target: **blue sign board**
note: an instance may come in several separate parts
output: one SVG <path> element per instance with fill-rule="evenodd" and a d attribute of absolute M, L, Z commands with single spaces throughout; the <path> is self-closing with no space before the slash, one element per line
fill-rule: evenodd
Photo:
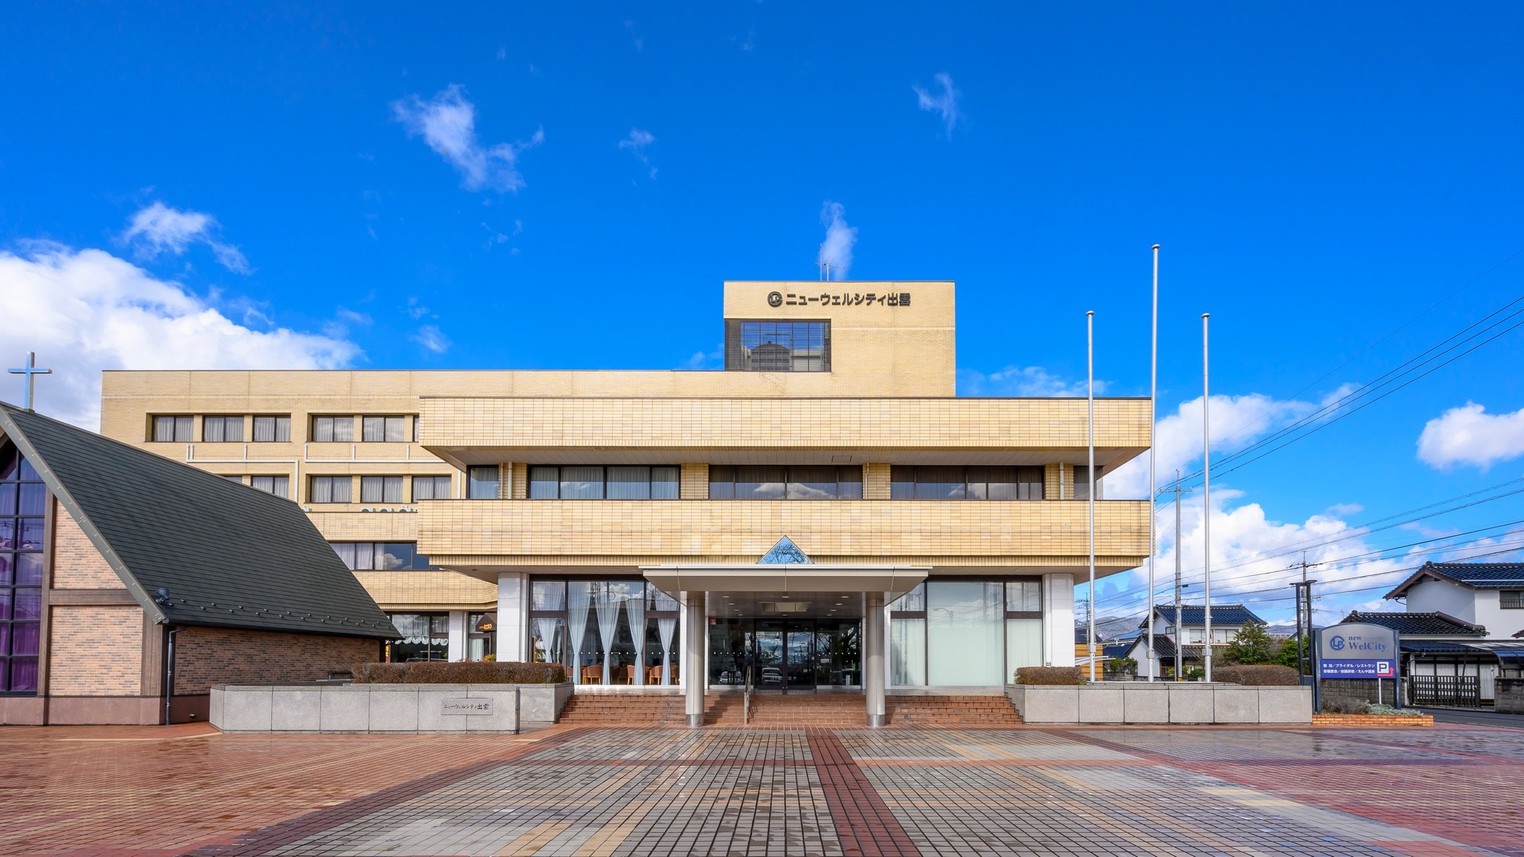
<path fill-rule="evenodd" d="M 1396 678 L 1399 655 L 1397 634 L 1395 630 L 1382 626 L 1363 623 L 1348 623 L 1327 627 L 1317 632 L 1318 642 L 1315 649 L 1317 656 L 1317 673 L 1320 678 Z"/>

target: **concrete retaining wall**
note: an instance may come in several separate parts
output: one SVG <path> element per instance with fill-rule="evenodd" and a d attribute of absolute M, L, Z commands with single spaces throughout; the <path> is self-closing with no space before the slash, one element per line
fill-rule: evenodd
<path fill-rule="evenodd" d="M 224 732 L 416 732 L 514 733 L 526 727 L 554 724 L 572 693 L 571 683 L 552 685 L 475 684 L 245 685 L 220 685 L 211 688 L 210 723 Z"/>
<path fill-rule="evenodd" d="M 1009 685 L 1006 693 L 1026 724 L 1116 723 L 1121 724 L 1310 724 L 1312 713 L 1311 689 L 1307 687 L 1258 687 L 1219 683 L 1177 682 L 1106 682 L 1079 686 Z"/>

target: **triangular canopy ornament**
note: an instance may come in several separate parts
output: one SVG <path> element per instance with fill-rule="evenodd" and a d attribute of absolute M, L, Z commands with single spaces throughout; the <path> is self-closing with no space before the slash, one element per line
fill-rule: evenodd
<path fill-rule="evenodd" d="M 789 537 L 784 536 L 759 560 L 757 564 L 812 564 L 810 559 Z"/>

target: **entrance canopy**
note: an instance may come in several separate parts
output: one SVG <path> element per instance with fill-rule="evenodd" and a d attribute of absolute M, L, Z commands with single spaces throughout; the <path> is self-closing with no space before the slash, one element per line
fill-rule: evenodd
<path fill-rule="evenodd" d="M 712 564 L 644 566 L 640 568 L 647 581 L 676 598 L 680 592 L 787 593 L 885 592 L 891 600 L 909 591 L 926 579 L 930 570 L 930 566 L 787 563 L 783 564 Z"/>

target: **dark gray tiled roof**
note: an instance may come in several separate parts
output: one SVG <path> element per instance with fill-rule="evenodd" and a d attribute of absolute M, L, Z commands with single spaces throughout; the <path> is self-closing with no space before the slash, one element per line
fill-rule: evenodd
<path fill-rule="evenodd" d="M 1400 635 L 1473 637 L 1482 638 L 1486 636 L 1486 627 L 1474 625 L 1443 613 L 1434 612 L 1424 613 L 1402 612 L 1369 612 L 1353 611 L 1341 621 L 1347 623 L 1364 623 L 1378 625 L 1396 630 Z"/>
<path fill-rule="evenodd" d="M 1213 604 L 1211 612 L 1214 626 L 1225 627 L 1246 625 L 1252 623 L 1262 625 L 1267 623 L 1242 604 Z M 1181 624 L 1186 627 L 1205 626 L 1205 605 L 1181 605 Z M 1175 608 L 1173 604 L 1155 606 L 1156 623 L 1161 619 L 1172 624 L 1175 614 Z M 1146 616 L 1139 628 L 1147 627 Z"/>
<path fill-rule="evenodd" d="M 206 472 L 56 420 L 0 403 L 0 430 L 13 439 L 42 475 L 48 486 L 111 563 L 150 616 L 175 624 L 388 638 L 397 636 L 389 620 L 296 504 Z"/>
<path fill-rule="evenodd" d="M 1429 562 L 1417 569 L 1414 573 L 1386 595 L 1388 599 L 1402 597 L 1414 585 L 1426 579 L 1444 580 L 1464 587 L 1476 589 L 1501 589 L 1524 588 L 1524 563 L 1437 563 Z"/>

